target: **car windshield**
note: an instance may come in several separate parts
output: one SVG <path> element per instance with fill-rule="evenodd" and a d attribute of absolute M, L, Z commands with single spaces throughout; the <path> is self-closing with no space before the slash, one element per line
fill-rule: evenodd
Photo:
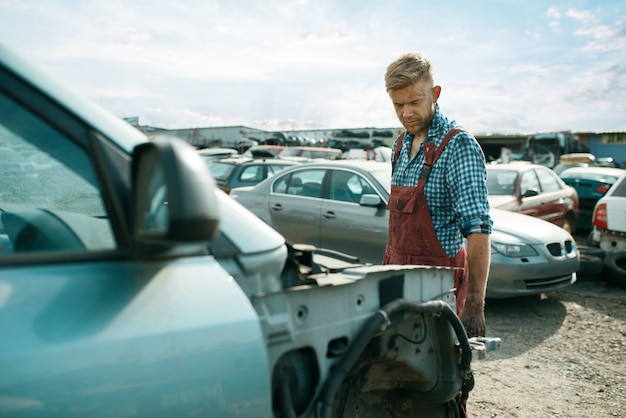
<path fill-rule="evenodd" d="M 382 187 L 384 187 L 387 192 L 390 193 L 391 189 L 391 169 L 389 168 L 390 169 L 386 170 L 371 171 L 371 173 Z"/>
<path fill-rule="evenodd" d="M 489 195 L 513 195 L 514 193 L 518 175 L 517 171 L 497 170 L 487 170 L 487 186 Z"/>
<path fill-rule="evenodd" d="M 222 163 L 218 162 L 212 162 L 209 166 L 210 171 L 213 177 L 217 180 L 226 180 L 231 174 L 235 167 L 233 164 Z"/>

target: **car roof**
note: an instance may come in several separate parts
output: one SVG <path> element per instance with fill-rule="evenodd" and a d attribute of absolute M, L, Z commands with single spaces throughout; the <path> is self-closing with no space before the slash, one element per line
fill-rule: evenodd
<path fill-rule="evenodd" d="M 561 163 L 589 163 L 595 161 L 595 156 L 590 153 L 571 153 L 567 154 L 562 154 L 559 159 Z"/>
<path fill-rule="evenodd" d="M 338 148 L 326 147 L 305 146 L 290 146 L 285 148 L 289 148 L 301 150 L 318 150 L 333 152 L 340 152 L 342 151 Z"/>
<path fill-rule="evenodd" d="M 567 175 L 577 175 L 589 173 L 605 175 L 614 176 L 620 176 L 626 174 L 626 170 L 619 168 L 606 167 L 596 166 L 576 166 L 563 170 L 560 174 L 560 176 L 563 177 Z"/>
<path fill-rule="evenodd" d="M 220 158 L 213 161 L 212 164 L 225 163 L 225 164 L 238 165 L 255 162 L 256 163 L 268 163 L 282 165 L 291 165 L 296 163 L 294 161 L 277 159 L 276 158 L 268 157 L 256 158 L 236 155 L 236 156 Z"/>
<path fill-rule="evenodd" d="M 286 147 L 285 145 L 278 145 L 262 144 L 258 144 L 260 145 L 255 145 L 249 148 L 250 149 L 282 149 Z"/>
<path fill-rule="evenodd" d="M 238 154 L 237 150 L 230 148 L 201 148 L 203 149 L 198 149 L 197 152 L 202 155 L 234 155 Z"/>
<path fill-rule="evenodd" d="M 518 171 L 518 172 L 527 170 L 530 168 L 539 168 L 544 169 L 548 167 L 524 161 L 515 161 L 509 163 L 487 164 L 486 166 L 488 170 L 501 170 L 514 171 Z"/>
<path fill-rule="evenodd" d="M 381 162 L 370 160 L 350 159 L 328 160 L 320 159 L 300 164 L 307 167 L 332 167 L 355 168 L 361 169 L 367 171 L 376 171 L 380 170 L 391 169 L 391 166 L 389 162 Z"/>

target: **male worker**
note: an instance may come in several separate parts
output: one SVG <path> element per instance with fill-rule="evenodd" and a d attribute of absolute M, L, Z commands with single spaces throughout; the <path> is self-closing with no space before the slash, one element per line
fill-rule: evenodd
<path fill-rule="evenodd" d="M 487 196 L 485 158 L 482 150 L 475 138 L 441 113 L 437 103 L 442 87 L 435 85 L 431 63 L 421 53 L 409 53 L 401 56 L 388 66 L 385 76 L 386 87 L 398 118 L 406 130 L 397 139 L 392 149 L 393 161 L 392 183 L 389 204 L 389 222 L 388 241 L 383 264 L 415 264 L 460 267 L 455 273 L 456 302 L 457 312 L 464 324 L 469 337 L 485 335 L 484 303 L 490 260 L 490 236 L 492 227 Z"/>

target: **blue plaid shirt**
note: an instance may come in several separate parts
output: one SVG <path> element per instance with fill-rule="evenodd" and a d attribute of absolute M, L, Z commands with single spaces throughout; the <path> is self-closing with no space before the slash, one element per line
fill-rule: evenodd
<path fill-rule="evenodd" d="M 451 257 L 457 254 L 464 242 L 464 237 L 472 233 L 491 233 L 493 222 L 489 215 L 489 206 L 487 195 L 485 159 L 482 149 L 474 137 L 467 132 L 463 131 L 456 134 L 449 142 L 432 169 L 425 187 L 425 194 L 435 232 L 445 252 Z M 409 158 L 413 136 L 407 133 L 404 137 L 401 150 L 392 175 L 392 185 L 407 187 L 417 187 L 420 171 L 425 161 L 422 144 L 418 153 L 410 161 Z M 424 142 L 432 140 L 438 148 L 450 129 L 458 125 L 442 115 L 437 104 L 434 117 L 429 129 L 428 135 Z M 397 140 L 392 150 L 394 156 Z"/>

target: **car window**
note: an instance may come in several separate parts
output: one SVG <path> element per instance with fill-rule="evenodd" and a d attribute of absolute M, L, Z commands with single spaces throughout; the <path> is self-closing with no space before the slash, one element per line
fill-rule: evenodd
<path fill-rule="evenodd" d="M 522 173 L 521 177 L 520 188 L 520 192 L 522 196 L 530 190 L 536 190 L 538 193 L 541 189 L 537 177 L 535 174 L 534 170 L 529 170 Z"/>
<path fill-rule="evenodd" d="M 489 170 L 487 170 L 487 181 L 488 193 L 491 195 L 514 195 L 515 187 L 518 175 L 517 171 Z"/>
<path fill-rule="evenodd" d="M 240 182 L 258 183 L 264 179 L 263 172 L 263 165 L 253 164 L 255 165 L 249 165 L 244 167 L 241 171 L 239 178 Z"/>
<path fill-rule="evenodd" d="M 330 178 L 329 193 L 329 198 L 333 200 L 353 203 L 358 202 L 357 195 L 359 199 L 362 193 L 362 189 L 358 180 L 358 176 L 354 173 L 341 170 L 333 170 Z"/>
<path fill-rule="evenodd" d="M 216 180 L 226 180 L 231 174 L 235 167 L 233 164 L 218 162 L 213 162 L 209 164 L 209 168 L 212 175 Z"/>
<path fill-rule="evenodd" d="M 268 172 L 268 177 L 270 177 L 290 166 L 283 164 L 271 164 L 267 166 Z"/>
<path fill-rule="evenodd" d="M 357 173 L 343 170 L 332 170 L 329 186 L 329 198 L 333 200 L 354 203 L 359 203 L 362 195 L 376 193 L 367 180 Z"/>
<path fill-rule="evenodd" d="M 0 94 L 0 192 L 0 254 L 101 250 L 111 249 L 116 246 L 95 171 L 85 150 L 37 116 L 6 95 Z"/>
<path fill-rule="evenodd" d="M 611 196 L 622 197 L 626 197 L 626 176 L 623 176 L 613 187 L 611 191 Z"/>
<path fill-rule="evenodd" d="M 536 173 L 540 183 L 542 192 L 546 193 L 551 192 L 562 190 L 562 186 L 559 180 L 558 175 L 551 170 L 547 169 L 535 169 Z"/>
<path fill-rule="evenodd" d="M 309 170 L 300 170 L 283 177 L 274 183 L 272 191 L 275 193 L 289 194 L 293 195 L 311 197 L 320 197 L 322 184 L 326 170 L 322 169 L 311 169 Z"/>

